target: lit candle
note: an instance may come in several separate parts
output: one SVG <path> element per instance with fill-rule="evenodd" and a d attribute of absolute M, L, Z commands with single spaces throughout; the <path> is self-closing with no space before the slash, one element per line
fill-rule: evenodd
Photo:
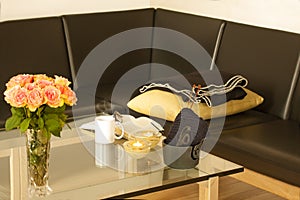
<path fill-rule="evenodd" d="M 137 148 L 140 149 L 144 146 L 143 145 L 141 142 L 137 141 L 132 144 L 133 148 Z"/>
<path fill-rule="evenodd" d="M 123 143 L 123 146 L 126 152 L 130 154 L 132 157 L 137 158 L 141 158 L 145 156 L 149 153 L 150 149 L 150 147 L 147 141 L 139 140 L 133 140 L 129 141 L 125 141 L 127 142 Z"/>

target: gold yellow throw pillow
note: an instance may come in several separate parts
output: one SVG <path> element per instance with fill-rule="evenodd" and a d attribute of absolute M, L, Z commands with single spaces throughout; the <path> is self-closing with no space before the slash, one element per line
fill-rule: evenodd
<path fill-rule="evenodd" d="M 173 121 L 182 108 L 190 107 L 190 103 L 183 101 L 181 96 L 174 94 L 170 92 L 159 90 L 154 89 L 141 94 L 135 97 L 128 102 L 127 106 L 131 109 L 139 113 L 168 120 L 169 121 Z M 251 109 L 257 106 L 263 102 L 263 98 L 257 94 L 245 88 L 243 88 L 247 94 L 243 99 L 239 100 L 232 100 L 218 106 L 208 107 L 205 103 L 193 104 L 192 109 L 198 116 L 204 119 L 208 119 L 220 117 L 228 115 L 232 115 L 238 113 Z"/>

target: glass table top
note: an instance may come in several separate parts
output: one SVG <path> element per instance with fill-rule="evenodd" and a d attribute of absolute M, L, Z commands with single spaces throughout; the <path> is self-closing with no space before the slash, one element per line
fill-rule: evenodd
<path fill-rule="evenodd" d="M 69 124 L 73 129 L 65 128 L 62 133 L 62 138 L 52 138 L 50 157 L 49 184 L 53 191 L 51 194 L 43 199 L 70 199 L 74 200 L 78 199 L 100 199 L 117 197 L 118 198 L 125 198 L 148 193 L 201 181 L 207 180 L 211 177 L 218 176 L 223 176 L 236 173 L 243 171 L 243 167 L 231 162 L 210 154 L 204 153 L 198 164 L 195 168 L 183 170 L 173 169 L 164 164 L 161 143 L 160 143 L 153 149 L 145 157 L 138 159 L 132 157 L 126 152 L 122 146 L 122 141 L 115 142 L 115 144 L 103 145 L 94 143 L 94 132 L 84 130 L 77 128 L 81 124 L 93 120 L 93 117 L 78 120 Z M 0 136 L 0 152 L 8 148 L 23 147 L 25 143 L 24 137 L 15 132 L 6 132 Z M 39 199 L 34 197 L 30 199 Z"/>

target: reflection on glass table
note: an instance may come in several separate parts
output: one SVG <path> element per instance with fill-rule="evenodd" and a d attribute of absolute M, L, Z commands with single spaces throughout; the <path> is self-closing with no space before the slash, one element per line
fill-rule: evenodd
<path fill-rule="evenodd" d="M 85 130 L 76 129 L 81 137 L 81 143 L 53 148 L 51 155 L 50 178 L 49 182 L 54 192 L 45 199 L 90 199 L 119 198 L 125 198 L 175 187 L 197 182 L 209 180 L 214 177 L 223 176 L 243 171 L 243 167 L 215 156 L 208 154 L 200 160 L 199 164 L 193 169 L 181 170 L 172 169 L 164 165 L 161 142 L 144 157 L 139 159 L 133 157 L 125 151 L 122 145 L 122 141 L 117 141 L 113 144 L 104 145 L 95 143 L 93 133 Z"/>
<path fill-rule="evenodd" d="M 129 156 L 123 151 L 116 148 L 109 152 L 109 156 L 105 158 L 105 165 L 88 153 L 88 152 L 82 144 L 71 145 L 54 148 L 51 155 L 50 176 L 49 183 L 54 192 L 45 199 L 100 199 L 119 196 L 123 198 L 147 193 L 206 180 L 215 176 L 222 176 L 242 171 L 242 167 L 209 154 L 201 160 L 199 164 L 195 169 L 183 170 L 176 170 L 164 166 L 159 155 L 154 154 L 149 157 L 145 157 L 141 159 L 134 159 Z"/>
<path fill-rule="evenodd" d="M 115 142 L 114 144 L 104 145 L 96 144 L 94 140 L 94 132 L 77 128 L 82 124 L 91 121 L 93 117 L 86 118 L 70 123 L 72 129 L 64 128 L 62 134 L 62 138 L 58 139 L 53 138 L 51 145 L 49 184 L 53 191 L 50 195 L 43 199 L 55 200 L 60 199 L 68 199 L 77 200 L 86 199 L 125 198 L 171 188 L 201 181 L 202 183 L 209 184 L 211 189 L 217 189 L 218 184 L 211 184 L 218 181 L 217 177 L 237 173 L 243 171 L 243 167 L 218 157 L 208 154 L 200 160 L 199 164 L 194 169 L 180 170 L 172 169 L 164 165 L 161 142 L 144 157 L 137 159 L 133 157 L 124 150 L 122 144 L 125 140 Z M 7 137 L 5 132 L 0 141 L 3 145 L 0 147 L 0 151 L 4 152 L 8 149 L 19 149 L 20 159 L 20 176 L 11 178 L 18 187 L 11 187 L 10 193 L 20 193 L 20 199 L 28 199 L 26 188 L 26 178 L 23 177 L 26 172 L 26 161 L 24 161 L 24 149 L 25 141 L 19 135 L 15 137 Z M 206 198 L 215 199 L 218 197 L 211 195 L 204 195 Z"/>

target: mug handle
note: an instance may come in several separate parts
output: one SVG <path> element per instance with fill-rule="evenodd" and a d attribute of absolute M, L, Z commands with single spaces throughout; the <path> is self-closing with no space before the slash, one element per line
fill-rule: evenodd
<path fill-rule="evenodd" d="M 115 135 L 115 139 L 119 139 L 123 138 L 124 134 L 124 128 L 122 124 L 118 121 L 114 122 L 116 123 L 116 125 L 120 127 L 122 131 L 121 135 L 119 136 Z"/>

